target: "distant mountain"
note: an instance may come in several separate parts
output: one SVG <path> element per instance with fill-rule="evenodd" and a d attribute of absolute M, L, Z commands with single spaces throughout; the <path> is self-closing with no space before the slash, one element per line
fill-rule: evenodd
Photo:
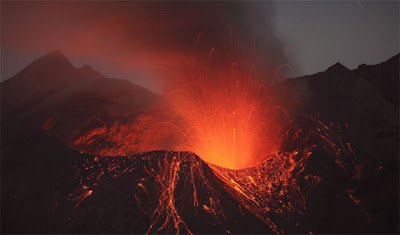
<path fill-rule="evenodd" d="M 298 113 L 306 113 L 316 115 L 318 119 L 327 124 L 341 125 L 344 140 L 350 143 L 361 163 L 360 188 L 363 193 L 361 200 L 373 217 L 376 224 L 386 225 L 394 230 L 399 218 L 398 208 L 399 186 L 399 53 L 397 55 L 382 63 L 375 65 L 360 65 L 356 70 L 351 70 L 338 63 L 330 67 L 326 71 L 311 75 L 286 80 L 276 84 L 271 90 L 279 97 L 278 104 L 284 107 L 289 114 Z"/>
<path fill-rule="evenodd" d="M 347 135 L 350 136 L 351 143 L 355 145 L 369 158 L 375 156 L 382 158 L 386 156 L 391 156 L 398 151 L 399 129 L 399 108 L 398 104 L 399 90 L 399 54 L 384 62 L 377 65 L 361 65 L 356 70 L 351 70 L 338 63 L 328 68 L 326 71 L 311 75 L 286 80 L 279 83 L 272 89 L 278 97 L 280 97 L 279 103 L 285 107 L 289 113 L 301 112 L 299 113 L 319 114 L 319 119 L 327 123 L 348 124 Z M 398 158 L 391 158 L 391 161 L 398 161 Z"/>
<path fill-rule="evenodd" d="M 370 122 L 367 126 L 373 122 L 376 124 L 389 125 L 388 121 L 394 125 L 398 126 L 397 121 L 399 106 L 398 107 L 399 84 L 399 55 L 397 55 L 387 61 L 377 65 L 363 65 L 353 71 L 338 63 L 328 68 L 326 71 L 311 75 L 285 80 L 275 85 L 273 91 L 279 99 L 279 103 L 284 105 L 288 109 L 289 113 L 319 113 L 323 121 L 330 122 L 346 122 L 357 125 L 364 121 Z"/>
<path fill-rule="evenodd" d="M 42 126 L 47 120 L 52 119 L 47 124 L 46 129 L 56 128 L 59 135 L 71 135 L 73 130 L 79 127 L 93 116 L 101 114 L 108 118 L 121 120 L 121 114 L 126 119 L 134 118 L 159 101 L 159 96 L 142 87 L 125 80 L 108 78 L 93 70 L 90 66 L 86 65 L 76 69 L 60 51 L 53 51 L 35 61 L 11 78 L 0 84 L 1 94 L 1 114 L 2 140 L 2 148 L 8 143 L 18 142 L 14 138 L 31 136 L 42 130 Z"/>
<path fill-rule="evenodd" d="M 148 103 L 146 99 L 153 100 L 158 96 L 148 90 L 132 83 L 126 80 L 108 78 L 93 70 L 90 66 L 86 65 L 80 68 L 75 68 L 65 56 L 59 51 L 53 51 L 33 62 L 17 74 L 1 84 L 2 112 L 2 122 L 7 121 L 7 116 L 17 115 L 37 107 L 37 105 L 43 105 L 43 102 L 50 106 L 51 100 L 63 101 L 74 98 L 76 99 L 81 98 L 83 102 L 94 97 L 99 100 L 110 99 L 116 99 L 129 96 L 134 99 L 133 103 L 142 106 Z M 61 104 L 57 102 L 57 107 Z"/>
<path fill-rule="evenodd" d="M 62 90 L 66 89 L 99 79 L 104 79 L 105 77 L 87 67 L 75 68 L 63 54 L 59 51 L 54 51 L 36 60 L 14 76 L 1 84 L 3 110 L 7 116 L 8 115 L 18 114 L 18 109 L 33 108 L 34 105 L 43 101 L 52 95 L 56 94 Z"/>
<path fill-rule="evenodd" d="M 399 106 L 399 63 L 400 65 L 399 56 L 400 54 L 398 54 L 386 61 L 376 65 L 367 65 L 363 64 L 359 66 L 354 72 L 367 80 L 377 88 L 382 96 L 389 101 L 395 105 Z"/>

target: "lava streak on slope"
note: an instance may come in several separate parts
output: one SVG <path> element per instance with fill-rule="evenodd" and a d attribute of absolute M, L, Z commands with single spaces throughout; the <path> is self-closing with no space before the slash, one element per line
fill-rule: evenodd
<path fill-rule="evenodd" d="M 303 213 L 307 208 L 307 200 L 323 178 L 325 166 L 320 162 L 331 162 L 340 167 L 349 183 L 347 190 L 349 197 L 357 203 L 356 188 L 358 177 L 358 164 L 349 144 L 343 144 L 339 135 L 312 116 L 299 114 L 289 116 L 276 102 L 269 92 L 269 88 L 260 81 L 253 66 L 248 67 L 234 63 L 228 65 L 211 63 L 214 50 L 211 50 L 207 66 L 185 65 L 176 70 L 176 88 L 167 94 L 164 111 L 148 112 L 121 129 L 117 124 L 113 124 L 111 130 L 106 129 L 108 124 L 97 117 L 102 128 L 94 128 L 71 143 L 74 146 L 97 142 L 91 137 L 110 133 L 113 141 L 123 140 L 124 133 L 134 130 L 124 141 L 116 145 L 110 144 L 99 148 L 97 154 L 106 153 L 129 155 L 124 157 L 88 157 L 85 163 L 77 167 L 77 177 L 81 180 L 78 189 L 69 199 L 75 201 L 74 212 L 79 213 L 80 204 L 96 196 L 96 192 L 104 191 L 103 180 L 107 178 L 114 180 L 128 177 L 133 190 L 128 193 L 135 198 L 138 207 L 148 218 L 146 230 L 135 230 L 131 232 L 144 232 L 151 233 L 172 230 L 176 233 L 190 233 L 196 225 L 189 221 L 198 216 L 214 221 L 213 227 L 222 226 L 224 232 L 236 231 L 232 224 L 238 220 L 227 215 L 225 201 L 234 201 L 236 209 L 243 207 L 248 213 L 259 218 L 272 232 L 279 233 L 293 231 L 293 223 L 301 220 Z M 133 151 L 143 152 L 131 155 L 120 148 Z M 146 152 L 165 148 L 169 151 Z M 196 233 L 203 228 L 196 228 Z M 313 154 L 316 148 L 318 154 Z"/>
<path fill-rule="evenodd" d="M 329 128 L 311 116 L 298 116 L 290 124 L 282 138 L 282 143 L 278 149 L 257 166 L 243 169 L 231 169 L 207 163 L 194 154 L 189 152 L 160 151 L 143 153 L 124 157 L 97 157 L 87 156 L 86 161 L 77 167 L 77 174 L 80 184 L 76 192 L 70 195 L 70 200 L 75 200 L 74 212 L 84 214 L 84 209 L 79 209 L 84 202 L 91 204 L 91 198 L 96 197 L 96 191 L 99 195 L 104 194 L 105 181 L 117 181 L 125 178 L 132 187 L 128 194 L 135 199 L 137 208 L 145 214 L 147 227 L 146 231 L 142 230 L 134 230 L 149 233 L 161 232 L 190 233 L 195 226 L 195 232 L 200 231 L 192 221 L 201 218 L 207 221 L 214 221 L 212 227 L 222 229 L 226 232 L 236 231 L 232 224 L 238 219 L 229 215 L 225 201 L 237 202 L 234 206 L 238 211 L 241 206 L 249 213 L 256 216 L 269 227 L 264 229 L 279 233 L 292 231 L 295 222 L 301 221 L 302 215 L 306 208 L 309 197 L 323 178 L 325 168 L 308 162 L 316 161 L 321 162 L 331 161 L 341 168 L 349 183 L 347 190 L 351 198 L 356 200 L 356 190 L 358 170 L 358 166 L 353 153 L 347 144 L 343 144 L 339 137 Z M 315 149 L 327 154 L 313 154 Z"/>
<path fill-rule="evenodd" d="M 298 116 L 290 125 L 283 139 L 284 140 L 278 151 L 273 153 L 258 166 L 239 170 L 233 170 L 215 166 L 211 167 L 216 170 L 218 176 L 225 182 L 226 188 L 243 206 L 253 213 L 269 226 L 275 233 L 283 233 L 287 228 L 290 221 L 300 221 L 303 213 L 306 209 L 307 200 L 315 188 L 320 182 L 324 174 L 319 167 L 307 164 L 312 156 L 313 151 L 317 146 L 322 147 L 327 154 L 332 158 L 329 160 L 334 162 L 341 167 L 349 182 L 348 189 L 349 196 L 354 200 L 356 192 L 356 187 L 358 179 L 358 165 L 355 157 L 349 145 L 344 145 L 338 136 L 322 123 L 310 116 Z M 328 159 L 321 159 L 316 160 L 322 162 Z M 318 157 L 324 156 L 323 154 Z"/>

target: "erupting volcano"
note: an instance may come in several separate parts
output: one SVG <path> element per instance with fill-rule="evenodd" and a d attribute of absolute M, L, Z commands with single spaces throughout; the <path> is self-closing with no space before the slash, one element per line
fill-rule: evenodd
<path fill-rule="evenodd" d="M 358 183 L 359 164 L 348 142 L 343 143 L 336 127 L 329 127 L 310 115 L 294 114 L 289 115 L 270 91 L 271 87 L 260 81 L 254 65 L 249 67 L 239 66 L 234 62 L 227 67 L 212 65 L 211 60 L 214 49 L 212 49 L 207 66 L 186 65 L 175 68 L 174 73 L 176 87 L 167 93 L 163 101 L 137 118 L 147 122 L 133 122 L 123 125 L 111 124 L 112 131 L 107 130 L 107 124 L 96 115 L 95 119 L 100 121 L 101 127 L 77 128 L 85 131 L 81 136 L 70 142 L 70 146 L 86 153 L 85 144 L 95 141 L 97 136 L 106 131 L 104 144 L 110 153 L 121 153 L 121 149 L 130 149 L 120 145 L 108 147 L 107 139 L 119 139 L 115 137 L 120 131 L 136 133 L 127 137 L 135 140 L 122 142 L 122 144 L 138 143 L 132 149 L 135 154 L 123 153 L 125 157 L 117 156 L 113 158 L 95 155 L 101 153 L 101 148 L 87 156 L 84 164 L 78 167 L 76 176 L 80 183 L 76 191 L 69 196 L 67 201 L 75 201 L 74 214 L 82 202 L 96 192 L 107 175 L 117 180 L 122 176 L 131 178 L 136 184 L 133 194 L 141 210 L 151 218 L 147 233 L 162 231 L 191 233 L 192 229 L 182 214 L 189 202 L 195 211 L 200 210 L 212 217 L 219 223 L 225 223 L 226 218 L 224 212 L 226 206 L 221 206 L 221 194 L 231 198 L 238 204 L 260 219 L 272 232 L 281 233 L 289 229 L 292 223 L 300 218 L 306 208 L 306 201 L 320 182 L 322 178 L 321 172 L 313 166 L 309 166 L 308 161 L 333 161 L 342 171 L 347 182 L 346 195 L 358 203 L 356 192 Z M 63 138 L 50 123 L 55 122 L 53 115 L 44 126 L 49 134 Z M 322 156 L 312 158 L 312 154 L 315 149 L 324 150 Z M 167 147 L 166 151 L 158 151 L 161 145 Z M 158 202 L 156 207 L 150 205 Z M 228 224 L 224 230 L 229 231 Z"/>
<path fill-rule="evenodd" d="M 177 146 L 173 146 L 174 150 L 192 151 L 209 163 L 232 169 L 240 169 L 258 165 L 267 157 L 277 150 L 281 142 L 281 129 L 282 121 L 278 118 L 284 116 L 283 111 L 273 103 L 273 99 L 266 86 L 259 81 L 254 66 L 244 71 L 238 71 L 237 63 L 232 63 L 231 67 L 221 69 L 211 68 L 210 63 L 208 67 L 193 66 L 185 71 L 177 71 L 178 88 L 169 93 L 166 100 L 170 103 L 172 115 L 176 116 L 184 122 L 172 124 L 177 127 L 187 141 Z"/>
<path fill-rule="evenodd" d="M 325 6 L 334 11 L 348 3 L 304 3 L 304 9 L 291 2 L 144 2 L 2 2 L 2 69 L 16 75 L 1 80 L 1 233 L 51 233 L 152 234 L 157 233 L 180 234 L 264 234 L 399 233 L 399 199 L 399 54 L 376 65 L 363 64 L 352 70 L 355 62 L 380 61 L 388 55 L 390 40 L 381 40 L 394 32 L 385 17 L 393 16 L 394 3 L 385 3 L 389 13 L 382 14 L 381 4 L 359 2 L 354 6 L 363 13 L 346 8 L 351 14 L 340 8 L 341 18 L 330 15 Z M 364 37 L 349 55 L 347 37 L 338 39 L 335 35 L 351 35 L 356 37 L 358 33 Z M 378 50 L 360 46 L 371 42 L 378 48 L 376 41 L 381 42 Z M 307 22 L 320 22 L 324 26 L 307 27 Z M 371 35 L 374 25 L 383 25 L 376 34 Z M 48 48 L 59 48 L 40 57 Z M 366 51 L 374 52 L 370 60 Z M 31 62 L 21 70 L 24 62 Z M 356 14 L 361 20 L 352 20 Z M 300 74 L 313 74 L 293 78 Z M 345 66 L 332 60 L 340 60 Z M 328 44 L 332 47 L 319 47 Z"/>

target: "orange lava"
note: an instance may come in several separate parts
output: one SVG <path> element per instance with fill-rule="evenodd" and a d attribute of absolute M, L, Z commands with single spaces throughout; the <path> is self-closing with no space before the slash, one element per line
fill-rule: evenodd
<path fill-rule="evenodd" d="M 183 120 L 181 129 L 186 138 L 186 142 L 179 146 L 176 150 L 186 150 L 194 152 L 206 162 L 230 169 L 242 169 L 258 165 L 267 157 L 277 150 L 281 141 L 281 121 L 282 111 L 273 104 L 273 99 L 269 93 L 268 88 L 258 78 L 254 66 L 245 66 L 239 67 L 235 62 L 230 65 L 214 68 L 210 65 L 205 68 L 193 67 L 186 69 L 182 69 L 177 73 L 178 87 L 169 94 L 167 99 L 171 105 L 174 113 Z"/>
<path fill-rule="evenodd" d="M 152 233 L 173 231 L 178 234 L 183 233 L 192 234 L 190 224 L 183 212 L 185 207 L 202 209 L 217 221 L 229 224 L 225 216 L 223 207 L 220 203 L 222 196 L 226 197 L 228 193 L 242 206 L 255 215 L 277 234 L 284 233 L 290 224 L 294 224 L 301 219 L 306 209 L 307 201 L 323 178 L 323 172 L 327 169 L 326 161 L 332 160 L 341 168 L 348 181 L 347 194 L 358 205 L 357 189 L 359 170 L 357 160 L 348 143 L 343 143 L 339 135 L 329 127 L 311 116 L 298 115 L 285 129 L 279 149 L 257 166 L 243 169 L 230 169 L 211 164 L 207 164 L 192 153 L 186 152 L 158 151 L 123 157 L 100 157 L 88 156 L 83 165 L 77 168 L 77 177 L 80 181 L 80 185 L 70 198 L 76 203 L 73 213 L 82 202 L 96 191 L 100 182 L 108 177 L 117 178 L 125 174 L 136 177 L 136 191 L 134 196 L 141 210 L 150 217 L 151 222 L 146 234 Z M 323 163 L 324 167 L 316 166 L 308 161 L 313 158 Z M 326 153 L 312 154 L 317 147 Z"/>

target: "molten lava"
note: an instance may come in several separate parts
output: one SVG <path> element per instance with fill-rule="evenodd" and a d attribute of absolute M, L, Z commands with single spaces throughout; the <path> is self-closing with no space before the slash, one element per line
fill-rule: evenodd
<path fill-rule="evenodd" d="M 243 63 L 237 63 L 225 56 L 218 58 L 212 50 L 206 63 L 189 63 L 168 69 L 173 88 L 165 93 L 164 99 L 159 106 L 150 108 L 138 116 L 132 115 L 132 119 L 123 114 L 116 114 L 109 111 L 92 114 L 91 118 L 85 123 L 69 133 L 57 135 L 57 131 L 51 131 L 56 135 L 65 140 L 74 148 L 86 153 L 113 156 L 126 155 L 155 150 L 190 151 L 195 153 L 208 163 L 231 169 L 240 169 L 256 166 L 277 151 L 281 143 L 281 136 L 282 128 L 288 121 L 282 108 L 278 106 L 274 97 L 270 94 L 269 89 L 257 74 L 255 66 Z M 47 130 L 52 127 L 53 118 L 45 125 Z"/>
<path fill-rule="evenodd" d="M 226 219 L 220 201 L 220 193 L 226 192 L 243 207 L 263 221 L 274 233 L 283 233 L 288 223 L 299 219 L 306 208 L 306 200 L 321 180 L 322 175 L 318 167 L 307 165 L 316 146 L 325 151 L 344 171 L 350 183 L 347 191 L 350 197 L 356 201 L 355 186 L 358 179 L 358 166 L 350 147 L 349 143 L 343 144 L 339 136 L 321 122 L 311 116 L 299 114 L 289 118 L 270 93 L 268 86 L 263 85 L 256 73 L 254 66 L 239 66 L 235 63 L 214 65 L 210 62 L 214 51 L 211 52 L 208 66 L 185 65 L 173 71 L 178 84 L 166 97 L 166 105 L 158 111 L 148 111 L 127 124 L 107 123 L 95 115 L 93 120 L 97 120 L 94 128 L 90 127 L 94 122 L 88 122 L 86 130 L 80 137 L 70 141 L 71 145 L 83 149 L 89 145 L 93 154 L 126 155 L 130 156 L 113 158 L 89 156 L 83 166 L 77 168 L 81 186 L 71 197 L 76 203 L 74 212 L 81 203 L 95 193 L 99 183 L 109 175 L 114 179 L 126 174 L 134 177 L 136 184 L 136 192 L 134 196 L 139 206 L 151 219 L 147 233 L 173 230 L 177 233 L 191 233 L 189 223 L 181 216 L 185 206 L 195 210 L 201 209 L 219 221 Z M 129 155 L 133 152 L 153 151 L 167 148 L 168 151 L 144 153 Z M 50 120 L 46 127 L 52 126 Z"/>
<path fill-rule="evenodd" d="M 228 233 L 230 222 L 225 214 L 221 201 L 227 197 L 227 193 L 238 203 L 261 220 L 275 233 L 283 233 L 292 225 L 300 221 L 307 206 L 307 200 L 321 181 L 327 166 L 325 162 L 333 160 L 342 169 L 349 183 L 346 191 L 351 199 L 358 203 L 356 192 L 359 169 L 354 155 L 348 143 L 344 144 L 336 133 L 319 121 L 311 116 L 298 115 L 288 126 L 284 131 L 279 149 L 257 166 L 244 169 L 230 169 L 212 164 L 206 163 L 194 154 L 189 152 L 157 151 L 122 157 L 99 157 L 87 156 L 83 165 L 77 167 L 77 178 L 81 184 L 68 200 L 73 200 L 75 204 L 73 212 L 78 213 L 80 204 L 101 188 L 101 181 L 123 177 L 130 177 L 130 182 L 135 182 L 136 186 L 134 197 L 141 210 L 150 217 L 150 223 L 146 233 L 168 232 L 172 230 L 176 233 L 186 233 L 191 234 L 190 220 L 184 216 L 183 210 L 202 211 L 219 223 L 226 223 Z M 313 158 L 323 165 L 317 166 L 307 163 Z M 323 149 L 325 154 L 312 154 L 315 148 Z"/>
<path fill-rule="evenodd" d="M 237 63 L 232 63 L 231 66 L 216 69 L 209 65 L 207 68 L 193 67 L 186 70 L 182 69 L 177 73 L 179 88 L 171 92 L 167 99 L 171 105 L 174 113 L 183 120 L 182 130 L 187 140 L 175 150 L 186 150 L 194 152 L 207 162 L 223 167 L 233 169 L 239 169 L 256 166 L 278 149 L 281 141 L 281 121 L 279 117 L 282 113 L 273 103 L 273 99 L 268 91 L 268 87 L 264 86 L 258 78 L 254 66 L 238 69 Z"/>

